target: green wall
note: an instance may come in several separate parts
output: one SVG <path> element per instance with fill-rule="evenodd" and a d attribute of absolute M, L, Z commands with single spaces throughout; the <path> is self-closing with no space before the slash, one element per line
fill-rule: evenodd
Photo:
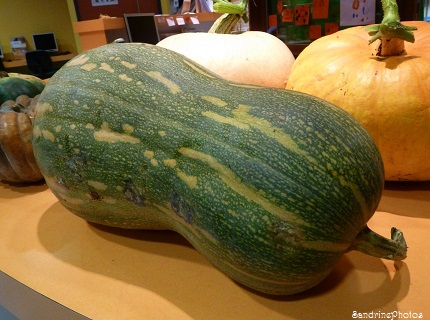
<path fill-rule="evenodd" d="M 75 14 L 72 10 L 69 14 L 69 8 L 74 9 L 73 4 L 73 0 L 0 0 L 0 41 L 7 60 L 12 58 L 10 42 L 10 38 L 16 36 L 22 36 L 26 37 L 28 49 L 34 49 L 32 38 L 32 33 L 55 32 L 60 51 L 78 52 L 78 50 L 72 24 L 72 19 L 75 19 Z"/>

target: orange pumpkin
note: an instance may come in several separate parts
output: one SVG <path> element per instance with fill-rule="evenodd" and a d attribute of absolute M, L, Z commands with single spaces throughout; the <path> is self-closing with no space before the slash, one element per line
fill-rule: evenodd
<path fill-rule="evenodd" d="M 404 42 L 404 53 L 396 56 L 378 57 L 379 40 L 369 45 L 369 35 L 364 27 L 353 27 L 319 39 L 310 44 L 297 58 L 291 70 L 286 88 L 304 92 L 320 97 L 341 107 L 354 116 L 369 132 L 378 146 L 383 157 L 386 180 L 402 180 L 419 181 L 430 180 L 430 31 L 430 23 L 421 21 L 401 22 L 408 26 L 414 25 L 419 29 L 414 32 L 415 42 Z"/>
<path fill-rule="evenodd" d="M 25 95 L 17 96 L 16 101 L 9 100 L 3 103 L 0 109 L 0 181 L 4 182 L 25 183 L 37 182 L 44 179 L 41 173 L 34 157 L 32 145 L 32 122 L 31 120 L 34 115 L 34 110 L 39 94 L 33 99 Z"/>

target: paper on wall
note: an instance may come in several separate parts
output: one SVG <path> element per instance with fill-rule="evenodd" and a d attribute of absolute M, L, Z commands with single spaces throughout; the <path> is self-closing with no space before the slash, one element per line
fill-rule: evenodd
<path fill-rule="evenodd" d="M 375 23 L 376 1 L 374 0 L 340 0 L 340 25 L 345 26 L 366 25 Z"/>

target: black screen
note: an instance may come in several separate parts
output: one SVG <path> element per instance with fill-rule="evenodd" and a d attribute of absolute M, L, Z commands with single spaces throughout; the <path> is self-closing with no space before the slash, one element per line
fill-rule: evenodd
<path fill-rule="evenodd" d="M 54 51 L 58 51 L 58 49 L 55 36 L 53 33 L 46 33 L 42 34 L 33 34 L 33 38 L 36 51 L 37 50 Z"/>
<path fill-rule="evenodd" d="M 154 45 L 159 42 L 159 38 L 154 16 L 154 14 L 124 14 L 124 18 L 126 23 L 126 26 L 130 42 L 134 42 L 154 44 Z"/>

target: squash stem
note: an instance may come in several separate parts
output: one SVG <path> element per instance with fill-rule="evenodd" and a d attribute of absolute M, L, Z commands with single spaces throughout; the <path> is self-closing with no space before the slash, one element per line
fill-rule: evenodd
<path fill-rule="evenodd" d="M 365 28 L 371 37 L 369 41 L 369 45 L 378 39 L 382 41 L 378 53 L 381 56 L 386 56 L 401 55 L 404 51 L 404 40 L 413 43 L 415 40 L 414 35 L 412 31 L 417 30 L 417 28 L 413 26 L 406 26 L 401 23 L 397 4 L 396 0 L 381 0 L 384 14 L 383 19 L 379 25 L 372 25 Z"/>
<path fill-rule="evenodd" d="M 214 0 L 214 7 L 213 5 L 214 12 L 223 13 L 223 15 L 215 21 L 213 25 L 207 33 L 211 33 L 230 34 L 234 28 L 241 18 L 246 22 L 248 21 L 247 12 L 246 8 L 249 0 L 241 0 L 241 2 L 237 4 L 233 4 L 226 0 Z"/>
<path fill-rule="evenodd" d="M 348 251 L 355 250 L 362 252 L 366 254 L 380 258 L 392 260 L 402 260 L 406 258 L 407 254 L 407 245 L 403 233 L 399 230 L 395 228 L 391 228 L 391 239 L 388 239 L 374 232 L 366 225 L 363 229 L 358 235 L 351 246 Z"/>

